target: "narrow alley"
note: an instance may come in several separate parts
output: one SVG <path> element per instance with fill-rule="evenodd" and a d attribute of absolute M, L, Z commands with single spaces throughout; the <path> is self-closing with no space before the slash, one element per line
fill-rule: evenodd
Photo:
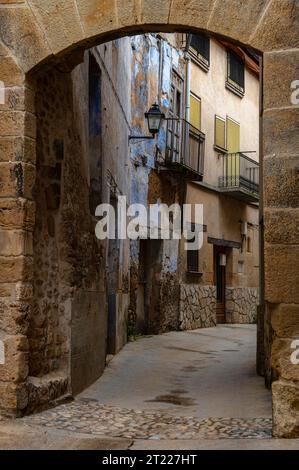
<path fill-rule="evenodd" d="M 264 388 L 263 379 L 257 376 L 255 370 L 255 325 L 226 325 L 210 329 L 168 333 L 157 336 L 142 337 L 134 342 L 128 343 L 120 353 L 110 362 L 101 378 L 74 400 L 37 414 L 17 420 L 15 426 L 25 426 L 22 439 L 34 432 L 32 439 L 40 439 L 44 432 L 55 431 L 55 439 L 59 439 L 59 432 L 65 432 L 72 436 L 73 442 L 83 435 L 99 439 L 120 439 L 152 442 L 163 441 L 235 439 L 271 439 L 271 393 Z"/>

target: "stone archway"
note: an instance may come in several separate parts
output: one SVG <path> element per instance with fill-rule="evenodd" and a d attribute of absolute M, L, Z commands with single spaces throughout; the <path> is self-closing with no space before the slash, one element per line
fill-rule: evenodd
<path fill-rule="evenodd" d="M 35 144 L 34 87 L 31 82 L 31 72 L 42 63 L 52 63 L 95 44 L 125 35 L 148 31 L 202 30 L 253 48 L 264 55 L 263 111 L 264 223 L 264 264 L 265 268 L 264 289 L 265 342 L 267 375 L 278 379 L 273 383 L 274 435 L 284 437 L 299 436 L 298 420 L 299 378 L 298 366 L 290 363 L 291 343 L 299 332 L 298 258 L 299 254 L 297 233 L 299 196 L 297 187 L 299 142 L 298 136 L 299 108 L 290 103 L 291 82 L 299 77 L 299 3 L 295 0 L 163 0 L 159 1 L 145 0 L 29 0 L 2 0 L 0 7 L 0 80 L 5 84 L 6 102 L 0 105 L 0 293 L 0 331 L 5 350 L 5 363 L 0 365 L 0 407 L 6 412 L 18 415 L 26 406 L 27 394 L 28 358 L 27 321 L 33 289 L 32 236 L 35 208 L 32 190 L 35 179 Z"/>

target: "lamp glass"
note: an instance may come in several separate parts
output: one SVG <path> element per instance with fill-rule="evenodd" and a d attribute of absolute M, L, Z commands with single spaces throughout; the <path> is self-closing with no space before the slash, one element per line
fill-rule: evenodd
<path fill-rule="evenodd" d="M 148 123 L 149 132 L 154 135 L 158 133 L 159 132 L 162 120 L 165 116 L 164 115 L 161 111 L 158 104 L 154 104 L 146 114 L 145 112 L 145 115 L 146 119 L 147 117 Z"/>

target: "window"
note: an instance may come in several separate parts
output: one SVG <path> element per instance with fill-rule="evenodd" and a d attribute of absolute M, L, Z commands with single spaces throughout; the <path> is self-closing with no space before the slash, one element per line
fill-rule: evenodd
<path fill-rule="evenodd" d="M 182 79 L 174 69 L 172 72 L 172 80 L 169 104 L 169 109 L 168 118 L 174 118 L 167 121 L 167 158 L 174 162 L 180 162 L 180 152 L 181 148 L 180 144 L 181 140 L 181 132 L 182 124 L 181 122 L 183 106 L 183 95 L 184 83 Z"/>
<path fill-rule="evenodd" d="M 94 215 L 97 206 L 101 203 L 102 197 L 102 149 L 101 145 L 102 133 L 102 107 L 101 84 L 101 71 L 95 58 L 91 53 L 89 59 L 89 139 L 89 179 L 89 205 L 91 214 Z"/>
<path fill-rule="evenodd" d="M 247 238 L 247 251 L 248 253 L 252 253 L 252 238 L 253 237 L 249 236 Z"/>
<path fill-rule="evenodd" d="M 199 254 L 198 250 L 188 250 L 187 253 L 187 271 L 190 272 L 197 273 L 199 270 Z"/>
<path fill-rule="evenodd" d="M 244 261 L 238 261 L 238 274 L 244 274 Z"/>
<path fill-rule="evenodd" d="M 215 118 L 215 140 L 214 144 L 216 148 L 222 150 L 226 151 L 226 120 L 216 115 Z"/>
<path fill-rule="evenodd" d="M 190 49 L 191 57 L 195 58 L 198 63 L 203 66 L 205 70 L 208 70 L 210 62 L 210 38 L 204 35 L 191 35 L 190 45 Z"/>
<path fill-rule="evenodd" d="M 90 54 L 89 67 L 89 135 L 95 137 L 101 134 L 101 73 L 100 69 L 94 57 Z"/>
<path fill-rule="evenodd" d="M 194 127 L 199 130 L 201 130 L 201 100 L 197 97 L 191 93 L 190 98 L 190 124 Z"/>
<path fill-rule="evenodd" d="M 244 95 L 245 85 L 245 70 L 244 61 L 231 51 L 227 51 L 227 82 L 226 84 L 229 89 L 237 94 L 242 97 Z"/>

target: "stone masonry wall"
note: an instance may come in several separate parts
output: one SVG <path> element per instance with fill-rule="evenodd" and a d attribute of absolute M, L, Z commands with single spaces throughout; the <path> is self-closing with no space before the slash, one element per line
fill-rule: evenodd
<path fill-rule="evenodd" d="M 36 221 L 34 233 L 34 281 L 28 332 L 29 348 L 28 410 L 31 410 L 62 394 L 79 391 L 94 380 L 102 371 L 105 361 L 104 341 L 105 335 L 105 297 L 98 286 L 103 285 L 104 261 L 103 253 L 94 233 L 95 221 L 90 213 L 89 204 L 89 191 L 87 165 L 84 161 L 83 132 L 78 121 L 74 122 L 75 106 L 72 75 L 53 70 L 41 74 L 37 80 L 36 93 L 37 139 L 37 174 L 35 186 L 36 204 Z"/>
<path fill-rule="evenodd" d="M 246 288 L 226 287 L 226 323 L 249 324 L 256 323 L 257 315 L 257 307 L 259 299 L 258 292 L 258 288 Z"/>
<path fill-rule="evenodd" d="M 245 2 L 209 0 L 201 1 L 162 0 L 160 8 L 154 8 L 151 0 L 140 2 L 110 2 L 77 0 L 73 2 L 18 1 L 2 0 L 0 12 L 0 80 L 4 81 L 7 94 L 15 87 L 21 99 L 0 106 L 0 145 L 4 148 L 0 165 L 1 228 L 5 227 L 0 248 L 0 278 L 2 295 L 7 299 L 1 312 L 5 323 L 1 327 L 2 340 L 6 345 L 6 364 L 0 364 L 0 408 L 15 414 L 26 406 L 27 359 L 23 359 L 28 352 L 27 336 L 28 300 L 32 295 L 31 283 L 33 275 L 32 262 L 32 250 L 26 241 L 31 238 L 32 224 L 34 217 L 34 196 L 32 189 L 35 178 L 35 122 L 32 102 L 27 95 L 29 80 L 28 74 L 40 64 L 84 47 L 88 48 L 97 43 L 127 32 L 153 30 L 153 25 L 158 25 L 159 30 L 171 31 L 175 29 L 200 30 L 231 39 L 238 44 L 245 44 L 263 53 L 264 65 L 263 108 L 263 162 L 261 170 L 263 181 L 263 200 L 265 228 L 265 299 L 275 336 L 273 348 L 276 358 L 269 359 L 279 378 L 272 384 L 274 420 L 273 432 L 275 437 L 299 437 L 298 418 L 298 365 L 288 362 L 292 341 L 298 337 L 299 300 L 298 279 L 299 248 L 298 243 L 298 174 L 299 156 L 298 122 L 299 108 L 290 101 L 292 80 L 298 80 L 299 34 L 298 30 L 299 2 L 294 0 L 252 0 Z M 17 290 L 17 282 L 26 293 L 27 301 L 21 300 Z M 31 145 L 20 148 L 28 138 Z M 28 227 L 28 213 L 31 221 Z"/>
<path fill-rule="evenodd" d="M 216 290 L 214 286 L 205 286 L 182 284 L 180 292 L 180 317 L 179 326 L 180 330 L 187 330 L 199 328 L 206 328 L 216 326 Z"/>

